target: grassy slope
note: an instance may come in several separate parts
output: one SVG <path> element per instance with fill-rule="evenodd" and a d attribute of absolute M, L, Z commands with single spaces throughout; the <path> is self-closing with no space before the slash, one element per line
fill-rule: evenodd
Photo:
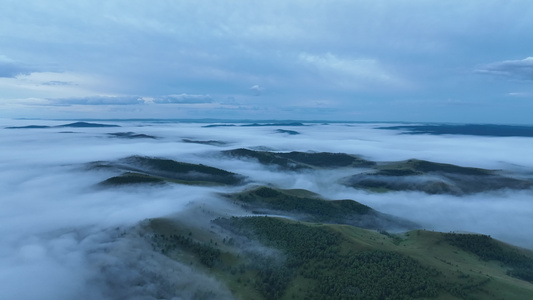
<path fill-rule="evenodd" d="M 341 228 L 337 226 L 338 230 L 345 232 L 350 237 L 353 245 L 364 243 L 370 247 L 402 253 L 416 259 L 424 265 L 442 271 L 441 282 L 449 289 L 438 297 L 444 299 L 461 297 L 461 292 L 454 295 L 448 290 L 458 289 L 465 289 L 463 298 L 480 299 L 528 299 L 533 297 L 533 284 L 508 276 L 506 273 L 510 268 L 497 261 L 484 261 L 474 254 L 449 244 L 442 233 L 422 230 L 412 231 L 396 238 L 387 236 L 380 236 L 373 232 L 365 232 L 360 229 L 347 227 Z M 491 279 L 479 287 L 469 291 L 468 287 L 485 281 L 487 279 Z M 528 255 L 532 259 L 533 255 L 529 250 L 518 250 Z M 508 249 L 514 247 L 501 243 L 502 247 Z"/>
<path fill-rule="evenodd" d="M 111 177 L 101 182 L 100 185 L 110 187 L 129 185 L 147 184 L 158 185 L 168 183 L 174 183 L 187 185 L 204 186 L 214 186 L 223 185 L 223 183 L 216 182 L 208 180 L 192 180 L 194 179 L 185 180 L 175 179 L 166 177 L 156 176 L 141 173 L 133 172 L 126 172 L 120 175 Z"/>
<path fill-rule="evenodd" d="M 342 200 L 327 200 L 314 193 L 302 189 L 288 190 L 262 186 L 259 186 L 239 193 L 227 194 L 223 196 L 239 204 L 244 208 L 257 214 L 279 214 L 291 217 L 298 220 L 312 222 L 318 222 L 340 224 L 346 224 L 371 229 L 382 229 L 408 230 L 418 228 L 414 223 L 384 214 L 378 212 L 367 206 L 353 200 L 348 199 Z"/>
<path fill-rule="evenodd" d="M 167 236 L 174 235 L 190 236 L 196 242 L 214 247 L 221 250 L 220 260 L 224 267 L 209 268 L 200 262 L 198 253 L 178 247 L 164 254 L 171 258 L 192 266 L 200 271 L 211 274 L 226 284 L 235 296 L 239 299 L 264 299 L 260 293 L 254 288 L 250 281 L 256 280 L 256 273 L 248 270 L 244 270 L 238 267 L 247 262 L 247 259 L 239 254 L 239 251 L 231 241 L 229 236 L 221 233 L 220 231 L 216 232 L 197 227 L 176 219 L 157 218 L 151 219 L 145 224 L 148 233 L 154 235 L 163 235 Z M 161 242 L 152 241 L 153 249 L 161 251 L 163 246 Z"/>
<path fill-rule="evenodd" d="M 244 177 L 240 175 L 220 169 L 200 164 L 195 164 L 180 162 L 168 159 L 140 156 L 132 156 L 113 162 L 98 162 L 92 163 L 92 168 L 107 168 L 126 172 L 118 176 L 112 177 L 102 182 L 103 185 L 111 186 L 116 185 L 126 185 L 148 183 L 162 183 L 166 182 L 197 185 L 236 185 L 240 184 L 244 181 Z"/>
<path fill-rule="evenodd" d="M 289 276 L 280 275 L 287 283 L 272 282 L 274 287 L 281 284 L 284 290 L 277 295 L 282 299 L 309 299 L 311 294 L 318 295 L 317 287 L 323 287 L 325 279 L 337 276 L 348 276 L 345 269 L 335 264 L 348 263 L 342 260 L 336 260 L 327 255 L 320 254 L 331 250 L 334 255 L 346 259 L 367 253 L 392 253 L 391 263 L 397 264 L 396 258 L 405 257 L 409 263 L 416 262 L 412 268 L 418 273 L 428 272 L 428 285 L 437 290 L 437 299 L 533 299 L 533 284 L 507 275 L 508 267 L 497 261 L 483 261 L 473 253 L 451 245 L 442 233 L 426 231 L 413 231 L 400 236 L 396 236 L 346 225 L 322 225 L 284 220 L 286 219 L 255 217 L 261 219 L 269 219 L 271 233 L 251 224 L 246 224 L 245 228 L 253 228 L 258 235 L 252 236 L 266 245 L 276 245 L 286 253 L 287 262 L 295 262 L 291 258 L 291 253 L 302 256 L 298 249 L 290 245 L 293 241 L 307 243 L 303 249 L 318 247 L 319 240 L 304 238 L 309 234 L 318 236 L 329 235 L 336 241 L 328 246 L 314 258 L 300 260 L 296 259 L 295 269 L 289 272 Z M 262 262 L 260 258 L 241 251 L 247 242 L 245 238 L 238 243 L 229 242 L 229 236 L 237 237 L 251 234 L 244 231 L 226 235 L 217 229 L 203 230 L 163 219 L 153 219 L 149 224 L 149 228 L 153 233 L 170 235 L 175 234 L 190 235 L 196 241 L 220 250 L 220 257 L 211 268 L 201 264 L 198 253 L 178 247 L 166 255 L 194 265 L 205 271 L 214 275 L 227 284 L 236 296 L 241 299 L 265 299 L 264 284 L 267 280 L 261 268 L 268 270 L 268 259 Z M 379 278 L 388 278 L 395 273 L 381 270 L 377 264 L 367 263 L 369 274 L 381 274 Z M 286 244 L 280 235 L 295 229 L 295 236 L 291 237 L 291 243 Z M 516 249 L 531 259 L 533 255 L 528 251 Z M 405 273 L 405 267 L 399 264 L 398 270 Z M 282 266 L 269 271 L 285 270 Z M 304 237 L 302 242 L 297 240 L 300 234 Z M 397 278 L 392 277 L 387 279 L 394 283 Z M 512 247 L 499 242 L 500 247 Z M 416 278 L 417 274 L 408 275 Z M 364 281 L 361 285 L 370 283 Z M 312 279 L 309 274 L 316 277 Z"/>
<path fill-rule="evenodd" d="M 374 165 L 376 163 L 364 159 L 360 157 L 343 153 L 315 152 L 299 152 L 295 151 L 291 152 L 280 152 L 258 151 L 240 148 L 232 150 L 223 151 L 224 154 L 233 157 L 255 159 L 262 164 L 267 165 L 273 165 L 283 169 L 292 170 L 319 168 L 354 167 L 366 167 Z"/>

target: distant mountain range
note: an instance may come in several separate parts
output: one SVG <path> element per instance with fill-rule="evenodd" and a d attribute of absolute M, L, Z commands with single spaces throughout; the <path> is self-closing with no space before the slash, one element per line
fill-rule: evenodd
<path fill-rule="evenodd" d="M 508 174 L 503 175 L 496 170 L 490 170 L 459 166 L 414 159 L 397 162 L 378 162 L 367 160 L 361 157 L 344 153 L 310 152 L 279 152 L 259 151 L 248 149 L 235 149 L 221 152 L 225 155 L 236 158 L 252 159 L 263 165 L 276 167 L 282 170 L 297 170 L 323 168 L 329 169 L 334 168 L 356 168 L 368 170 L 342 179 L 341 183 L 351 187 L 376 192 L 401 191 L 419 191 L 431 194 L 447 194 L 462 195 L 502 189 L 530 189 L 533 185 L 533 180 L 512 177 Z"/>
<path fill-rule="evenodd" d="M 5 129 L 33 129 L 52 128 L 61 128 L 65 127 L 80 128 L 89 128 L 110 127 L 121 127 L 118 125 L 101 124 L 97 123 L 79 122 L 73 122 L 75 123 L 70 123 L 62 125 L 52 126 L 37 125 L 33 125 L 14 127 L 5 127 Z"/>
<path fill-rule="evenodd" d="M 427 134 L 442 135 L 446 134 L 461 135 L 491 136 L 498 137 L 533 137 L 533 126 L 504 125 L 486 124 L 431 124 L 429 125 L 424 124 L 420 125 L 405 125 L 397 126 L 379 127 L 379 129 L 407 130 L 407 133 L 412 134 Z"/>

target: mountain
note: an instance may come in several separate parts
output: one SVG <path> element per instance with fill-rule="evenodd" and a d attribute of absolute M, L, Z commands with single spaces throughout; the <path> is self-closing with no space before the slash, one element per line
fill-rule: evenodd
<path fill-rule="evenodd" d="M 366 167 L 374 165 L 375 163 L 364 159 L 360 157 L 343 153 L 315 152 L 299 152 L 295 151 L 291 152 L 281 152 L 259 151 L 241 148 L 240 149 L 236 149 L 224 151 L 222 153 L 227 156 L 237 158 L 255 159 L 260 163 L 266 165 L 275 166 L 282 169 L 290 170 L 294 170 L 318 168 L 357 167 Z"/>
<path fill-rule="evenodd" d="M 51 128 L 51 126 L 39 125 L 30 125 L 26 126 L 21 126 L 5 127 L 5 129 L 36 129 Z"/>
<path fill-rule="evenodd" d="M 346 225 L 308 223 L 273 217 L 232 217 L 215 219 L 208 227 L 191 227 L 176 219 L 152 219 L 144 224 L 147 240 L 155 250 L 214 276 L 226 284 L 237 299 L 488 299 L 530 299 L 533 295 L 533 285 L 530 277 L 533 271 L 533 252 L 513 247 L 483 235 L 445 233 L 417 230 L 401 234 L 374 231 Z M 488 256 L 482 253 L 495 253 Z"/>
<path fill-rule="evenodd" d="M 131 139 L 158 139 L 154 136 L 145 134 L 139 134 L 132 132 L 118 132 L 114 133 L 108 133 L 109 136 L 118 138 Z"/>
<path fill-rule="evenodd" d="M 91 128 L 110 127 L 120 127 L 119 125 L 101 124 L 97 123 L 81 122 L 73 122 L 75 123 L 71 123 L 57 126 L 54 127 L 65 127 L 84 128 Z"/>
<path fill-rule="evenodd" d="M 228 143 L 226 142 L 215 140 L 199 140 L 185 139 L 186 138 L 182 139 L 182 142 L 187 143 L 192 143 L 208 145 L 215 146 L 224 146 Z"/>
<path fill-rule="evenodd" d="M 300 132 L 292 130 L 278 129 L 274 132 L 279 133 L 281 133 L 291 135 L 299 135 L 300 133 Z"/>
<path fill-rule="evenodd" d="M 120 127 L 119 125 L 101 124 L 97 123 L 81 122 L 75 122 L 73 123 L 65 124 L 56 126 L 34 125 L 23 126 L 13 127 L 5 127 L 5 129 L 35 129 L 54 128 L 70 127 L 79 128 L 90 128 L 111 127 Z"/>
<path fill-rule="evenodd" d="M 176 161 L 162 158 L 142 156 L 130 156 L 116 161 L 108 162 L 99 161 L 89 164 L 89 168 L 94 169 L 106 169 L 123 173 L 110 178 L 100 184 L 107 186 L 126 185 L 145 183 L 175 183 L 199 185 L 238 185 L 244 183 L 245 179 L 242 175 L 237 174 L 220 169 L 200 164 L 194 164 Z"/>
<path fill-rule="evenodd" d="M 395 217 L 378 212 L 367 206 L 350 199 L 340 200 L 327 200 L 316 194 L 306 190 L 286 190 L 263 186 L 260 186 L 237 193 L 222 195 L 228 200 L 255 214 L 260 214 L 281 215 L 292 219 L 309 222 L 336 224 L 346 224 L 369 229 L 402 231 L 419 228 L 417 224 Z"/>
<path fill-rule="evenodd" d="M 533 297 L 533 252 L 506 244 L 485 235 L 435 232 L 417 229 L 395 234 L 385 230 L 382 225 L 416 225 L 378 212 L 367 206 L 352 200 L 328 200 L 315 193 L 305 190 L 286 190 L 262 186 L 256 186 L 239 192 L 220 194 L 223 199 L 248 211 L 262 216 L 234 216 L 199 218 L 170 217 L 150 219 L 142 223 L 143 236 L 153 249 L 202 273 L 217 278 L 227 286 L 236 299 L 488 299 L 528 299 Z M 370 216 L 376 222 L 357 222 Z"/>
<path fill-rule="evenodd" d="M 345 178 L 341 180 L 342 184 L 355 188 L 379 192 L 396 191 L 419 191 L 431 194 L 445 194 L 462 195 L 504 189 L 528 189 L 532 187 L 533 183 L 531 180 L 521 179 L 501 175 L 498 171 L 476 168 L 456 166 L 457 165 L 439 163 L 421 160 L 412 159 L 404 161 L 385 163 L 376 165 L 373 171 L 356 174 Z"/>
<path fill-rule="evenodd" d="M 145 249 L 141 257 L 152 257 L 156 254 L 173 263 L 189 268 L 187 272 L 215 279 L 236 299 L 533 299 L 533 251 L 511 246 L 482 234 L 445 233 L 421 230 L 421 225 L 379 211 L 351 199 L 332 200 L 305 189 L 286 189 L 258 184 L 238 174 L 204 165 L 181 162 L 165 158 L 141 156 L 131 156 L 114 161 L 90 163 L 90 168 L 103 169 L 120 174 L 101 182 L 102 186 L 112 186 L 150 184 L 154 186 L 171 183 L 232 186 L 212 193 L 203 203 L 189 205 L 185 211 L 172 215 L 144 220 L 134 228 Z M 280 170 L 294 172 L 341 168 L 343 172 L 359 172 L 340 181 L 347 186 L 380 192 L 393 191 L 415 191 L 461 195 L 500 189 L 527 189 L 533 186 L 530 180 L 511 177 L 498 171 L 414 159 L 391 162 L 376 162 L 345 153 L 259 151 L 241 148 L 221 152 L 221 159 L 248 159 Z M 162 298 L 173 298 L 176 292 L 171 280 L 154 270 L 146 271 L 159 281 L 157 293 Z M 200 299 L 216 298 L 218 294 L 193 292 Z"/>
<path fill-rule="evenodd" d="M 283 170 L 297 171 L 311 169 L 353 168 L 359 172 L 355 174 L 341 179 L 339 183 L 357 189 L 363 189 L 374 192 L 405 191 L 418 191 L 430 194 L 441 194 L 464 195 L 496 190 L 509 189 L 521 190 L 533 187 L 533 180 L 515 177 L 493 170 L 461 166 L 415 159 L 393 162 L 378 162 L 367 160 L 359 156 L 343 153 L 315 152 L 284 152 L 262 151 L 240 148 L 221 152 L 225 156 L 240 159 L 252 159 L 266 166 L 273 166 Z"/>
<path fill-rule="evenodd" d="M 245 124 L 240 126 L 247 127 L 254 127 L 273 126 L 306 126 L 306 125 L 300 122 L 283 122 L 279 123 L 259 123 Z"/>
<path fill-rule="evenodd" d="M 486 124 L 436 124 L 434 125 L 406 125 L 396 126 L 380 127 L 377 129 L 407 130 L 407 134 L 424 134 L 441 135 L 445 134 L 462 135 L 490 136 L 495 137 L 533 137 L 533 126 L 506 125 Z"/>

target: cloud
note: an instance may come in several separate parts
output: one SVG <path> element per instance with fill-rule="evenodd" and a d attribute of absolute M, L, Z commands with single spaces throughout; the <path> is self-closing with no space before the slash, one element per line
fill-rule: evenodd
<path fill-rule="evenodd" d="M 145 103 L 145 102 L 142 98 L 134 96 L 93 96 L 91 97 L 74 98 L 60 99 L 51 99 L 50 101 L 55 105 L 133 105 Z"/>
<path fill-rule="evenodd" d="M 191 202 L 218 202 L 212 197 L 213 190 L 178 185 L 161 189 L 147 187 L 140 189 L 99 190 L 93 185 L 113 174 L 106 172 L 91 172 L 84 169 L 81 164 L 97 160 L 111 160 L 135 153 L 165 156 L 177 150 L 182 160 L 188 160 L 193 152 L 205 148 L 193 145 L 185 150 L 173 149 L 183 144 L 173 141 L 171 135 L 160 132 L 160 125 L 157 130 L 170 144 L 164 143 L 158 146 L 142 142 L 135 145 L 116 143 L 106 137 L 106 130 L 93 130 L 91 136 L 51 132 L 52 136 L 29 131 L 15 133 L 0 128 L 0 135 L 5 143 L 0 144 L 0 182 L 1 204 L 0 220 L 3 225 L 0 230 L 0 299 L 32 299 L 57 300 L 81 298 L 86 299 L 155 299 L 161 292 L 166 299 L 193 299 L 194 295 L 209 291 L 226 299 L 231 298 L 228 290 L 213 278 L 151 251 L 151 246 L 130 227 L 147 218 L 159 217 L 182 211 Z M 145 130 L 150 133 L 151 128 L 128 127 L 124 130 Z M 64 122 L 42 121 L 47 124 L 56 125 Z"/>
<path fill-rule="evenodd" d="M 254 96 L 260 96 L 263 92 L 265 89 L 262 87 L 258 85 L 253 85 L 250 89 L 252 92 Z"/>
<path fill-rule="evenodd" d="M 308 108 L 326 109 L 330 109 L 336 107 L 338 107 L 339 103 L 337 101 L 328 99 L 308 99 L 304 101 L 296 101 L 292 103 L 291 107 Z"/>
<path fill-rule="evenodd" d="M 0 77 L 4 77 L 11 78 L 21 74 L 26 74 L 29 72 L 28 68 L 21 64 L 3 55 L 0 55 Z"/>
<path fill-rule="evenodd" d="M 41 102 L 42 105 L 62 105 L 66 106 L 75 105 L 95 106 L 102 105 L 130 105 L 153 104 L 195 104 L 212 103 L 213 99 L 208 95 L 201 95 L 182 94 L 178 95 L 172 95 L 152 97 L 130 96 L 97 96 L 77 97 L 53 99 L 53 98 Z M 70 85 L 67 83 L 58 82 L 50 85 Z"/>
<path fill-rule="evenodd" d="M 498 62 L 492 63 L 484 66 L 476 70 L 477 74 L 478 73 L 501 76 L 506 77 L 511 79 L 526 80 L 533 80 L 533 57 L 528 57 L 521 60 L 509 60 Z"/>
<path fill-rule="evenodd" d="M 186 299 L 206 288 L 219 295 L 230 297 L 227 289 L 212 277 L 153 252 L 141 237 L 142 220 L 175 214 L 182 220 L 202 221 L 191 207 L 217 214 L 231 215 L 242 211 L 218 198 L 214 193 L 237 191 L 241 188 L 203 187 L 176 185 L 102 190 L 95 188 L 95 184 L 116 174 L 108 170 L 90 171 L 80 167 L 86 162 L 115 160 L 131 155 L 159 156 L 186 162 L 209 165 L 248 176 L 252 181 L 287 188 L 305 188 L 333 199 L 353 199 L 379 210 L 422 223 L 427 229 L 482 232 L 511 243 L 533 248 L 529 231 L 523 229 L 533 227 L 531 191 L 506 191 L 462 197 L 416 193 L 371 194 L 339 185 L 335 180 L 362 171 L 350 169 L 303 172 L 278 172 L 252 161 L 222 158 L 217 151 L 243 147 L 248 148 L 267 147 L 276 151 L 320 151 L 353 153 L 378 161 L 391 161 L 416 158 L 475 167 L 518 171 L 533 177 L 532 139 L 460 136 L 404 135 L 397 131 L 374 129 L 384 124 L 341 124 L 302 126 L 293 129 L 302 134 L 293 136 L 276 134 L 272 127 L 224 127 L 204 128 L 198 123 L 137 122 L 115 122 L 122 126 L 121 131 L 158 136 L 157 141 L 108 139 L 108 128 L 94 128 L 75 133 L 61 133 L 57 128 L 43 129 L 0 130 L 0 224 L 0 299 L 51 299 L 152 299 L 161 291 L 165 298 L 180 297 Z M 65 121 L 23 120 L 1 120 L 2 126 L 59 125 Z M 209 145 L 181 142 L 182 138 L 228 142 L 225 146 L 215 147 Z"/>
<path fill-rule="evenodd" d="M 315 55 L 307 53 L 301 53 L 298 57 L 299 62 L 312 68 L 320 74 L 327 80 L 343 87 L 350 87 L 359 89 L 368 84 L 376 85 L 399 86 L 404 85 L 403 81 L 398 78 L 380 62 L 376 59 L 356 59 L 340 57 L 329 52 L 323 55 Z"/>
<path fill-rule="evenodd" d="M 193 104 L 208 103 L 212 103 L 213 101 L 212 97 L 208 95 L 200 95 L 188 94 L 182 93 L 184 94 L 171 95 L 155 97 L 150 101 L 153 103 L 162 103 L 185 104 Z"/>
<path fill-rule="evenodd" d="M 45 85 L 49 85 L 66 86 L 75 84 L 72 82 L 64 81 L 54 80 L 53 80 L 51 81 L 44 82 L 41 84 Z"/>
<path fill-rule="evenodd" d="M 533 93 L 525 92 L 509 92 L 511 93 L 507 93 L 507 96 L 519 98 L 531 98 L 533 95 Z"/>
<path fill-rule="evenodd" d="M 73 98 L 75 99 L 87 97 L 92 97 L 104 94 L 113 94 L 108 91 L 115 81 L 104 76 L 73 72 L 29 72 L 27 73 L 22 73 L 10 78 L 0 78 L 0 89 L 2 89 L 1 99 L 8 101 L 14 101 L 11 99 L 26 98 L 43 98 L 52 99 Z"/>

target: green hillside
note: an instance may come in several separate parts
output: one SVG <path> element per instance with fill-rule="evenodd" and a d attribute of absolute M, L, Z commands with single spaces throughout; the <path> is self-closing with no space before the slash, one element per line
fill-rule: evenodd
<path fill-rule="evenodd" d="M 342 224 L 346 224 L 370 229 L 383 230 L 406 230 L 418 228 L 417 224 L 395 217 L 380 213 L 365 205 L 349 199 L 341 200 L 328 200 L 323 198 L 318 195 L 306 190 L 290 190 L 276 189 L 271 187 L 259 186 L 238 193 L 222 195 L 227 199 L 256 214 L 276 214 L 286 216 L 303 221 L 323 223 Z"/>
<path fill-rule="evenodd" d="M 117 176 L 112 177 L 102 182 L 102 184 L 107 186 L 118 185 L 127 185 L 145 183 L 161 183 L 166 182 L 187 184 L 210 185 L 235 185 L 242 184 L 245 179 L 243 176 L 220 169 L 200 164 L 194 164 L 176 161 L 162 158 L 141 156 L 132 156 L 111 162 L 95 162 L 90 164 L 88 168 L 99 169 L 107 169 L 122 172 L 122 174 Z"/>
<path fill-rule="evenodd" d="M 379 192 L 396 191 L 419 191 L 431 194 L 445 194 L 462 195 L 502 189 L 527 189 L 532 187 L 533 183 L 529 180 L 519 179 L 502 175 L 494 170 L 466 167 L 413 159 L 404 161 L 383 163 L 376 165 L 373 171 L 369 172 L 361 173 L 342 179 L 341 183 L 351 187 Z"/>
<path fill-rule="evenodd" d="M 295 151 L 291 152 L 281 152 L 259 151 L 241 148 L 238 149 L 223 151 L 223 154 L 231 157 L 240 158 L 255 159 L 260 163 L 266 165 L 270 165 L 289 170 L 295 170 L 315 168 L 357 167 L 366 167 L 374 165 L 375 163 L 364 159 L 360 157 L 343 153 L 315 152 L 299 152 Z"/>
<path fill-rule="evenodd" d="M 359 169 L 359 173 L 343 178 L 340 183 L 350 187 L 376 192 L 403 191 L 419 191 L 431 194 L 442 194 L 463 195 L 503 189 L 528 189 L 533 187 L 533 181 L 502 174 L 496 170 L 459 166 L 450 164 L 414 159 L 392 162 L 376 162 L 364 159 L 358 156 L 344 153 L 314 152 L 282 152 L 260 151 L 241 148 L 221 152 L 226 156 L 241 159 L 252 159 L 266 166 L 274 166 L 282 170 L 298 171 L 312 169 L 352 168 Z M 362 168 L 367 172 L 360 173 Z"/>
<path fill-rule="evenodd" d="M 189 226 L 176 220 L 164 219 L 151 219 L 146 226 L 153 248 L 172 258 L 194 266 L 218 278 L 230 288 L 236 298 L 245 299 L 531 299 L 533 295 L 533 284 L 515 274 L 516 269 L 506 257 L 519 257 L 521 263 L 530 266 L 533 261 L 533 254 L 529 251 L 518 249 L 491 239 L 489 248 L 484 244 L 464 248 L 454 235 L 419 230 L 397 235 L 369 230 L 346 225 L 322 225 L 269 217 L 234 217 L 214 220 L 209 230 Z M 477 253 L 482 247 L 481 253 L 498 248 L 509 255 L 484 257 Z M 459 239 L 476 240 L 478 235 L 460 235 Z"/>
<path fill-rule="evenodd" d="M 421 230 L 414 223 L 381 213 L 356 201 L 348 199 L 330 200 L 310 191 L 299 189 L 285 189 L 256 185 L 231 193 L 217 194 L 192 214 L 184 214 L 179 217 L 150 219 L 141 224 L 143 236 L 152 249 L 199 272 L 212 276 L 226 285 L 236 299 L 488 299 L 533 299 L 533 252 L 508 245 L 484 235 L 433 232 Z M 343 179 L 343 183 L 349 186 L 377 191 L 408 190 L 459 195 L 503 188 L 531 188 L 531 181 L 504 176 L 497 171 L 416 160 L 376 163 L 351 155 L 340 153 L 274 152 L 237 149 L 223 152 L 226 157 L 253 159 L 262 164 L 292 171 L 337 167 L 359 169 L 360 173 Z M 170 183 L 239 185 L 244 182 L 244 176 L 204 165 L 180 162 L 168 159 L 142 156 L 131 156 L 117 161 L 92 163 L 91 167 L 109 169 L 120 174 L 103 181 L 101 185 L 160 184 Z M 218 213 L 217 204 L 224 208 Z"/>

